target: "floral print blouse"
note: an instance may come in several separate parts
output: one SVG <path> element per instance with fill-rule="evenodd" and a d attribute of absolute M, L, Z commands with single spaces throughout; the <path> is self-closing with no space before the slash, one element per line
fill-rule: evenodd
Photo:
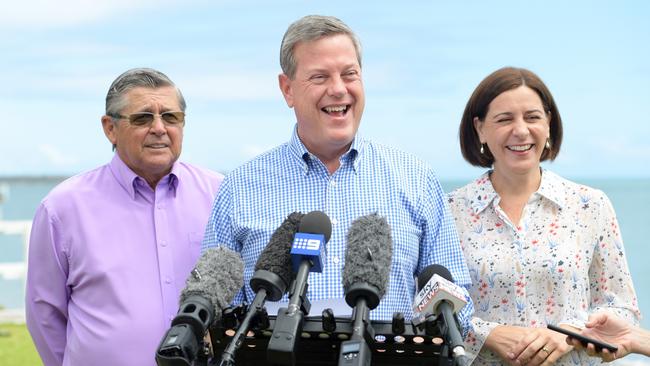
<path fill-rule="evenodd" d="M 450 193 L 449 202 L 455 218 L 460 240 L 472 279 L 470 293 L 475 305 L 475 313 L 472 322 L 474 329 L 465 340 L 469 358 L 476 358 L 474 365 L 492 365 L 501 363 L 497 355 L 488 349 L 480 350 L 489 333 L 499 324 L 527 327 L 545 327 L 548 323 L 557 324 L 562 323 L 583 327 L 590 313 L 606 309 L 636 323 L 640 314 L 625 255 L 621 235 L 613 207 L 605 194 L 601 191 L 571 182 L 547 170 L 543 170 L 540 188 L 530 198 L 525 207 L 519 224 L 511 222 L 499 205 L 500 199 L 489 179 L 490 170 L 471 183 Z M 599 364 L 599 359 L 589 357 L 583 352 L 572 351 L 558 360 L 559 365 L 580 365 Z"/>

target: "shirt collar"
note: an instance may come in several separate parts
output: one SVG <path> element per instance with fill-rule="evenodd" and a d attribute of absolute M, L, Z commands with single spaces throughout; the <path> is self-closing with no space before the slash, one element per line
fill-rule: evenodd
<path fill-rule="evenodd" d="M 144 178 L 140 177 L 127 166 L 121 159 L 117 153 L 115 153 L 109 165 L 110 168 L 118 182 L 127 192 L 132 199 L 135 199 L 137 190 L 148 188 L 148 184 Z M 158 187 L 166 187 L 169 189 L 173 190 L 173 194 L 175 195 L 179 182 L 179 174 L 181 173 L 178 162 L 175 162 L 169 174 L 163 177 L 158 183 Z"/>
<path fill-rule="evenodd" d="M 471 197 L 470 203 L 474 213 L 478 214 L 491 204 L 498 196 L 491 183 L 489 176 L 492 170 L 490 170 L 474 180 L 470 187 L 469 197 Z"/>
<path fill-rule="evenodd" d="M 292 135 L 289 144 L 289 150 L 291 155 L 301 166 L 305 175 L 309 172 L 310 168 L 313 167 L 313 160 L 317 160 L 318 158 L 308 151 L 300 139 L 297 132 L 297 123 L 294 127 Z M 340 157 L 341 165 L 352 162 L 352 166 L 355 172 L 359 169 L 359 159 L 357 159 L 361 150 L 365 147 L 366 141 L 357 134 L 354 139 L 348 151 Z"/>
<path fill-rule="evenodd" d="M 471 202 L 471 207 L 476 215 L 493 203 L 498 204 L 500 198 L 493 186 L 489 177 L 492 170 L 489 170 L 474 181 L 470 189 L 469 196 L 473 198 Z M 533 193 L 533 197 L 538 196 L 545 198 L 562 208 L 565 201 L 565 192 L 562 186 L 561 178 L 555 174 L 547 170 L 542 168 L 541 173 L 541 179 L 540 186 L 537 191 Z"/>
<path fill-rule="evenodd" d="M 555 203 L 555 204 L 561 208 L 565 207 L 566 197 L 566 188 L 565 188 L 561 177 L 554 173 L 548 170 L 542 168 L 541 173 L 542 173 L 542 177 L 539 189 L 536 193 Z"/>

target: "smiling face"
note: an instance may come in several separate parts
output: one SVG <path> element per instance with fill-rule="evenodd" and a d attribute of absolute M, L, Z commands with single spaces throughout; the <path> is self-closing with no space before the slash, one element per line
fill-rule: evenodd
<path fill-rule="evenodd" d="M 297 119 L 299 137 L 307 149 L 325 162 L 336 160 L 348 149 L 358 129 L 363 111 L 365 102 L 361 73 L 361 69 L 353 43 L 349 36 L 342 34 L 326 36 L 313 41 L 297 43 L 293 51 L 297 66 L 293 80 L 283 73 L 279 77 L 280 87 L 289 107 L 293 108 Z"/>
<path fill-rule="evenodd" d="M 159 116 L 156 116 L 152 124 L 148 126 L 133 126 L 128 119 L 114 119 L 109 116 L 103 116 L 102 121 L 105 134 L 110 141 L 115 145 L 118 155 L 125 164 L 138 175 L 146 180 L 153 187 L 165 175 L 169 173 L 173 164 L 179 157 L 182 147 L 183 125 L 166 125 Z M 128 116 L 133 113 L 142 112 L 149 112 L 158 114 L 169 111 L 181 111 L 177 91 L 173 86 L 154 88 L 137 87 L 130 90 L 124 95 L 127 106 L 120 111 L 121 116 Z"/>
<path fill-rule="evenodd" d="M 490 102 L 487 114 L 483 121 L 474 117 L 474 125 L 481 143 L 485 143 L 494 157 L 494 173 L 503 176 L 534 174 L 539 174 L 540 159 L 550 132 L 550 116 L 546 111 L 538 94 L 527 86 L 520 87 L 501 93 Z"/>

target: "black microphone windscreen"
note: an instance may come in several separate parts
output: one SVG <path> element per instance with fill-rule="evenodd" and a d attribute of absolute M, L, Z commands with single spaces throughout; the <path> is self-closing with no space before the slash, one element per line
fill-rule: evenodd
<path fill-rule="evenodd" d="M 418 290 L 425 284 L 429 281 L 434 274 L 437 274 L 450 282 L 454 282 L 453 278 L 449 270 L 445 267 L 441 265 L 437 264 L 433 264 L 428 266 L 419 274 L 418 279 Z"/>
<path fill-rule="evenodd" d="M 268 243 L 260 255 L 255 266 L 255 271 L 264 270 L 271 272 L 279 276 L 283 280 L 285 284 L 289 284 L 292 278 L 292 266 L 290 253 L 292 244 L 300 223 L 305 215 L 298 212 L 293 212 L 288 216 L 272 235 Z"/>
<path fill-rule="evenodd" d="M 364 283 L 374 286 L 378 291 L 380 299 L 385 294 L 388 283 L 392 257 L 392 240 L 390 227 L 386 219 L 375 213 L 360 217 L 353 221 L 347 233 L 347 245 L 345 261 L 342 277 L 343 286 L 346 293 L 354 283 Z"/>
<path fill-rule="evenodd" d="M 331 222 L 329 218 L 324 212 L 320 211 L 311 211 L 304 216 L 300 223 L 299 228 L 299 232 L 303 233 L 320 234 L 324 234 L 326 244 L 330 238 L 332 229 Z"/>
<path fill-rule="evenodd" d="M 223 246 L 217 246 L 219 247 L 209 248 L 201 255 L 186 282 L 186 287 L 182 291 L 180 297 L 181 306 L 190 296 L 199 295 L 209 300 L 215 310 L 215 315 L 217 319 L 221 316 L 222 310 L 226 308 L 243 285 L 243 262 L 239 254 Z"/>

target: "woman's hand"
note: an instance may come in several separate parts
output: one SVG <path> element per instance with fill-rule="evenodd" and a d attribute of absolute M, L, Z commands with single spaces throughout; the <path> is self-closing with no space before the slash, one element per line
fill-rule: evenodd
<path fill-rule="evenodd" d="M 486 347 L 499 356 L 502 360 L 510 365 L 518 365 L 509 356 L 513 347 L 515 347 L 519 342 L 522 339 L 527 335 L 530 330 L 530 328 L 516 326 L 500 325 L 493 329 L 489 334 L 484 345 Z"/>
<path fill-rule="evenodd" d="M 551 365 L 574 348 L 566 343 L 566 336 L 560 333 L 544 328 L 525 328 L 527 334 L 519 340 L 517 344 L 509 350 L 507 357 L 510 362 L 515 365 L 527 365 L 531 366 L 544 365 Z M 576 332 L 576 329 L 568 326 L 561 326 Z"/>

